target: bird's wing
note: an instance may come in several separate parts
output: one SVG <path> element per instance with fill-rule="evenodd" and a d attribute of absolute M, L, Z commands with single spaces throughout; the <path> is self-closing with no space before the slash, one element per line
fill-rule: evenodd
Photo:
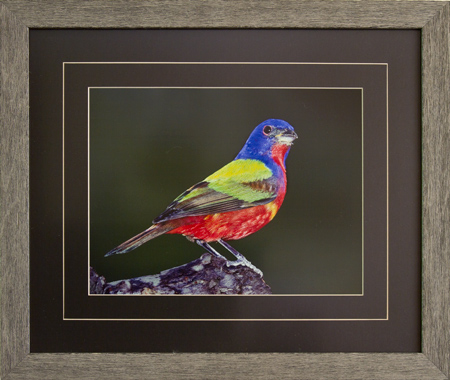
<path fill-rule="evenodd" d="M 152 223 L 158 223 L 169 220 L 178 219 L 183 217 L 205 215 L 239 210 L 268 203 L 275 199 L 278 191 L 278 181 L 273 175 L 271 170 L 258 160 L 235 160 L 210 176 L 203 181 L 198 183 L 187 190 L 173 201 L 162 214 L 155 219 Z"/>

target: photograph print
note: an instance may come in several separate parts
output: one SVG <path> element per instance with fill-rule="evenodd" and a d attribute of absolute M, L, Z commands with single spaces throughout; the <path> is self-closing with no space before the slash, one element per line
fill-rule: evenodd
<path fill-rule="evenodd" d="M 89 113 L 88 139 L 89 169 L 89 260 L 92 294 L 237 295 L 363 295 L 363 88 L 215 87 L 102 87 L 89 87 L 88 101 Z"/>

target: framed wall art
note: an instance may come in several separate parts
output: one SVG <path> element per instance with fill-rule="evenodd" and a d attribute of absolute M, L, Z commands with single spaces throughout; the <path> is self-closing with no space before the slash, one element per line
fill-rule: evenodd
<path fill-rule="evenodd" d="M 105 371 L 109 378 L 136 378 L 150 372 L 168 378 L 223 373 L 223 378 L 245 376 L 296 378 L 365 378 L 369 372 L 380 378 L 449 378 L 449 267 L 447 214 L 449 98 L 449 2 L 276 2 L 224 4 L 209 2 L 134 4 L 118 2 L 83 3 L 75 2 L 41 4 L 17 0 L 2 2 L 2 222 L 2 375 L 6 378 L 90 378 Z M 163 235 L 126 254 L 104 257 L 107 252 L 145 228 L 175 197 L 234 158 L 254 127 L 264 120 L 283 119 L 293 126 L 298 136 L 286 160 L 289 189 L 277 217 L 259 232 L 232 244 L 262 271 L 270 294 L 226 294 L 219 280 L 214 294 L 159 294 L 149 291 L 125 294 L 124 288 L 144 278 L 205 258 L 203 249 L 179 236 Z M 93 270 L 104 277 L 110 291 L 92 291 Z"/>

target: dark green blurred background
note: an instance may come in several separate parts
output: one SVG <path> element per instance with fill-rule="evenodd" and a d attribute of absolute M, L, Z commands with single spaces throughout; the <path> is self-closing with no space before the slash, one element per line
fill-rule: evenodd
<path fill-rule="evenodd" d="M 264 272 L 265 280 L 276 294 L 361 294 L 362 288 L 362 120 L 361 91 L 356 89 L 224 89 L 92 88 L 90 94 L 90 264 L 109 281 L 151 274 L 186 263 L 199 257 L 205 251 L 178 235 L 163 235 L 126 254 L 104 258 L 105 253 L 151 225 L 151 221 L 164 210 L 172 200 L 186 189 L 234 159 L 255 126 L 268 118 L 279 118 L 291 123 L 299 136 L 287 157 L 288 188 L 284 203 L 274 220 L 255 234 L 231 244 Z M 213 244 L 220 251 L 224 253 L 219 244 Z"/>

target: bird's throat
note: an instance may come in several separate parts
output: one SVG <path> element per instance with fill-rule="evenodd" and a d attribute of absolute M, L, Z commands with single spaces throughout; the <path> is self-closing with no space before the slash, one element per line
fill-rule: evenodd
<path fill-rule="evenodd" d="M 284 172 L 285 170 L 285 160 L 288 152 L 289 152 L 290 147 L 289 145 L 281 144 L 274 144 L 272 148 L 272 157 L 276 164 L 282 168 Z"/>

